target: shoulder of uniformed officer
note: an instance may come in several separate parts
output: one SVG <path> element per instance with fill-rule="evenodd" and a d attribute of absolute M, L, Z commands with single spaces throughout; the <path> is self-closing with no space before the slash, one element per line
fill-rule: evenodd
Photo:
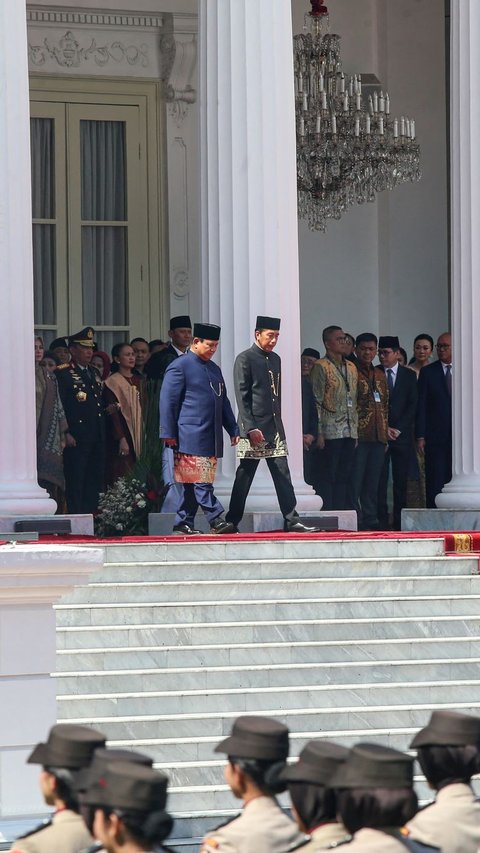
<path fill-rule="evenodd" d="M 40 832 L 53 825 L 53 821 L 52 818 L 47 818 L 39 824 L 27 832 L 17 838 L 17 841 L 22 841 L 20 840 L 26 839 Z M 17 849 L 14 845 L 11 849 L 12 853 Z"/>
<path fill-rule="evenodd" d="M 61 364 L 56 367 L 56 371 L 62 371 L 70 368 L 70 364 L 66 363 L 65 364 Z"/>
<path fill-rule="evenodd" d="M 300 841 L 296 842 L 291 846 L 287 849 L 287 853 L 294 853 L 294 851 L 298 850 L 303 848 L 312 842 L 312 840 L 310 836 L 305 835 Z"/>
<path fill-rule="evenodd" d="M 83 848 L 79 853 L 104 853 L 105 849 L 102 844 L 103 843 L 96 842 L 87 848 Z"/>

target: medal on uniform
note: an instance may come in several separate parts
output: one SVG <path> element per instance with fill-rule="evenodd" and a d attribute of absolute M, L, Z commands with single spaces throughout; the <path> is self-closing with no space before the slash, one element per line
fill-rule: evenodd
<path fill-rule="evenodd" d="M 78 391 L 76 395 L 76 397 L 77 401 L 82 402 L 86 401 L 87 397 L 87 393 L 84 391 Z"/>

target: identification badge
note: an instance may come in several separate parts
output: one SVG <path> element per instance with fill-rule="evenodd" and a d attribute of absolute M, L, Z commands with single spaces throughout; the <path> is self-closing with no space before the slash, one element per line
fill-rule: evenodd
<path fill-rule="evenodd" d="M 353 401 L 351 395 L 348 394 L 347 397 L 347 406 L 348 408 L 352 408 L 353 406 Z"/>
<path fill-rule="evenodd" d="M 373 394 L 374 400 L 376 403 L 380 403 L 381 401 L 380 393 L 379 393 L 377 389 Z"/>

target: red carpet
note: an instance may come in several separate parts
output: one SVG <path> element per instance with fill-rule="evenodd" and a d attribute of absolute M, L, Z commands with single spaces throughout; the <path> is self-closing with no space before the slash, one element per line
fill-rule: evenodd
<path fill-rule="evenodd" d="M 39 539 L 29 544 L 107 544 L 140 543 L 205 542 L 224 541 L 233 542 L 304 540 L 336 540 L 341 539 L 352 540 L 432 538 L 443 538 L 445 543 L 445 553 L 449 554 L 468 553 L 480 553 L 480 532 L 476 531 L 468 532 L 447 532 L 436 531 L 411 533 L 405 531 L 354 532 L 348 531 L 324 532 L 313 534 L 286 533 L 282 531 L 270 531 L 255 533 L 244 533 L 221 536 L 210 534 L 206 534 L 199 536 L 128 536 L 102 539 L 97 537 L 73 535 L 69 536 L 52 536 L 40 535 Z M 0 544 L 9 544 L 5 541 L 0 540 Z M 26 544 L 24 540 L 18 544 Z"/>

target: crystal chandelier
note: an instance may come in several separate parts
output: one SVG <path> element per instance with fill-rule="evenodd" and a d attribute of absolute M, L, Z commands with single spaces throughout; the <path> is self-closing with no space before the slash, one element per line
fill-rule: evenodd
<path fill-rule="evenodd" d="M 305 16 L 304 33 L 294 36 L 294 61 L 296 116 L 298 209 L 300 218 L 307 219 L 311 230 L 325 231 L 327 218 L 339 219 L 350 206 L 374 200 L 378 191 L 393 189 L 402 182 L 420 180 L 420 149 L 416 139 L 415 121 L 407 118 L 391 118 L 389 95 L 375 90 L 364 98 L 361 75 L 346 77 L 342 70 L 340 54 L 340 36 L 329 32 L 328 10 L 321 0 L 310 0 L 312 8 Z"/>

